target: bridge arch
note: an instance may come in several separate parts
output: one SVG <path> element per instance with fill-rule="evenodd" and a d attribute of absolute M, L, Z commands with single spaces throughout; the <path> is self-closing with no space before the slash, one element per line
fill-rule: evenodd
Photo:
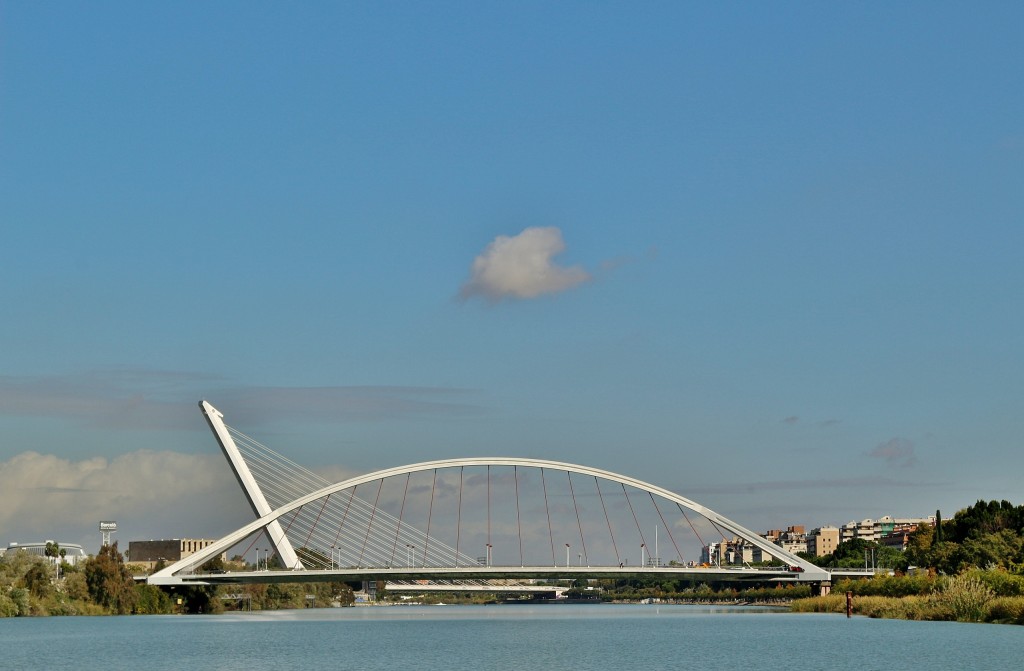
<path fill-rule="evenodd" d="M 605 470 L 578 464 L 538 459 L 503 457 L 478 457 L 430 461 L 384 469 L 320 487 L 304 495 L 296 497 L 260 516 L 256 520 L 230 533 L 199 552 L 169 566 L 151 576 L 150 581 L 155 584 L 172 584 L 178 576 L 190 573 L 210 559 L 219 555 L 254 534 L 274 528 L 280 529 L 289 516 L 296 515 L 305 508 L 323 511 L 332 495 L 351 490 L 353 498 L 359 486 L 380 481 L 382 489 L 385 480 L 431 471 L 436 474 L 439 470 L 462 469 L 478 467 L 491 468 L 535 469 L 541 471 L 559 471 L 569 474 L 569 486 L 572 487 L 572 474 L 594 478 L 600 495 L 600 482 L 611 483 L 641 491 L 676 505 L 685 517 L 687 510 L 703 518 L 712 524 L 798 569 L 802 580 L 827 580 L 827 573 L 820 568 L 768 541 L 758 534 L 698 503 L 664 488 L 635 478 Z M 456 547 L 456 565 L 458 565 L 458 548 Z M 302 568 L 297 562 L 294 568 Z"/>

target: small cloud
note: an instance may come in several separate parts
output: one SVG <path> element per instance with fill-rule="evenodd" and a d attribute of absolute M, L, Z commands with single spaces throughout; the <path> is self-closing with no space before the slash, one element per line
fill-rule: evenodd
<path fill-rule="evenodd" d="M 784 423 L 792 425 L 796 424 L 800 421 L 798 416 L 789 416 L 782 420 Z"/>
<path fill-rule="evenodd" d="M 508 298 L 523 299 L 532 299 L 544 294 L 558 293 L 576 286 L 591 279 L 590 274 L 580 266 L 562 267 L 554 263 L 553 258 L 565 250 L 565 246 L 560 229 L 553 227 L 530 227 L 513 237 L 499 236 L 473 261 L 470 279 L 462 286 L 459 295 L 463 301 L 478 296 L 492 303 Z"/>
<path fill-rule="evenodd" d="M 915 465 L 917 460 L 914 451 L 914 442 L 900 437 L 894 437 L 888 441 L 880 444 L 868 453 L 868 457 L 883 459 L 889 464 L 900 467 L 909 467 Z"/>

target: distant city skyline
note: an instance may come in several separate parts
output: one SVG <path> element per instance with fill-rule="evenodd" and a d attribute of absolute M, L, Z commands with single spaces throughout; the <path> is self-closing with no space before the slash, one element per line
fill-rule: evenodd
<path fill-rule="evenodd" d="M 0 8 L 0 59 L 4 97 L 0 121 L 0 198 L 5 236 L 0 251 L 0 303 L 5 307 L 0 364 L 0 543 L 57 538 L 96 551 L 99 520 L 118 520 L 116 540 L 219 537 L 252 516 L 195 404 L 206 398 L 225 413 L 227 423 L 330 479 L 434 458 L 516 456 L 580 463 L 636 477 L 687 496 L 754 530 L 953 513 L 981 498 L 1024 503 L 1022 486 L 1024 281 L 1024 95 L 1018 30 L 1024 11 L 1017 3 L 726 7 L 683 3 L 338 5 L 254 6 L 233 0 L 199 6 L 8 4 Z"/>

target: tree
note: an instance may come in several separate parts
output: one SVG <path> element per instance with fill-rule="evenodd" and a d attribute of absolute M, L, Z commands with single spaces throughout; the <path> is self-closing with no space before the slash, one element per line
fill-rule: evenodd
<path fill-rule="evenodd" d="M 919 524 L 915 531 L 911 532 L 908 537 L 905 553 L 905 557 L 909 565 L 916 566 L 931 566 L 930 553 L 935 533 L 935 528 L 927 524 Z"/>
<path fill-rule="evenodd" d="M 224 606 L 219 598 L 219 590 L 217 586 L 189 586 L 181 589 L 177 592 L 183 599 L 183 607 L 185 612 L 190 614 L 215 613 L 222 612 Z"/>
<path fill-rule="evenodd" d="M 84 571 L 89 594 L 96 603 L 118 614 L 132 613 L 136 598 L 134 581 L 124 564 L 116 542 L 111 545 L 104 545 L 98 554 L 85 562 Z"/>
<path fill-rule="evenodd" d="M 1018 560 L 1024 550 L 1024 538 L 1008 528 L 1000 531 L 966 539 L 961 545 L 961 558 L 964 563 L 979 568 L 1001 567 L 1005 568 L 1009 567 Z"/>
<path fill-rule="evenodd" d="M 865 540 L 861 538 L 854 538 L 843 542 L 838 545 L 831 555 L 831 559 L 826 565 L 832 567 L 863 567 L 865 564 L 865 551 L 877 546 L 876 544 Z"/>
<path fill-rule="evenodd" d="M 41 599 L 45 598 L 51 595 L 53 591 L 51 579 L 51 571 L 42 563 L 35 563 L 25 573 L 22 578 L 23 586 L 28 590 L 31 595 Z"/>
<path fill-rule="evenodd" d="M 959 544 L 951 541 L 943 541 L 939 543 L 934 544 L 929 553 L 929 564 L 939 572 L 950 575 L 955 575 L 959 573 L 965 565 L 963 558 L 961 547 Z"/>

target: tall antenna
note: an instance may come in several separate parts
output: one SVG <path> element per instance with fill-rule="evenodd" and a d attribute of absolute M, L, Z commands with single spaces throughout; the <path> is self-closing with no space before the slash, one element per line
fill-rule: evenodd
<path fill-rule="evenodd" d="M 117 531 L 117 525 L 115 521 L 99 521 L 99 530 L 102 536 L 102 542 L 101 547 L 111 545 L 111 534 Z"/>

